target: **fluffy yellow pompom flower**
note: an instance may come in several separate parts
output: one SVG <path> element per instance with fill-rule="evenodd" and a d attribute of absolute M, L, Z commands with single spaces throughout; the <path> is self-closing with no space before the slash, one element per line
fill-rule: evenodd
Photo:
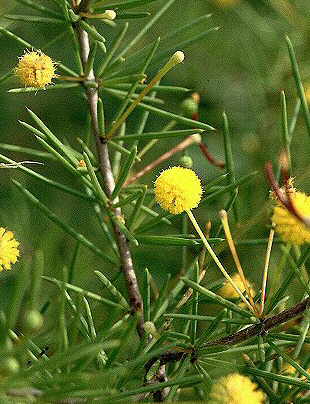
<path fill-rule="evenodd" d="M 262 391 L 257 389 L 258 386 L 254 383 L 247 377 L 237 373 L 233 373 L 226 376 L 220 378 L 213 386 L 210 395 L 210 404 L 263 404 L 265 401 L 265 396 Z"/>
<path fill-rule="evenodd" d="M 228 281 L 226 281 L 222 288 L 218 291 L 219 295 L 225 298 L 232 299 L 239 298 L 240 296 Z M 234 282 L 242 292 L 245 292 L 245 288 L 240 275 L 236 273 L 231 277 Z M 254 294 L 254 289 L 249 281 L 247 281 L 248 286 L 252 295 Z"/>
<path fill-rule="evenodd" d="M 55 73 L 56 66 L 54 61 L 51 58 L 40 51 L 27 51 L 21 58 L 20 56 L 19 62 L 15 70 L 16 74 L 24 85 L 28 87 L 45 88 L 49 84 L 51 84 L 53 78 L 58 77 Z"/>
<path fill-rule="evenodd" d="M 6 229 L 0 226 L 0 271 L 4 270 L 11 270 L 11 264 L 15 264 L 19 255 L 19 249 L 18 251 L 19 242 L 14 239 L 14 234 L 10 231 L 6 231 Z"/>
<path fill-rule="evenodd" d="M 160 204 L 162 208 L 173 214 L 178 214 L 191 209 L 197 207 L 201 199 L 202 193 L 201 182 L 193 170 L 182 167 L 176 166 L 162 172 L 155 182 L 155 193 L 156 201 Z"/>
<path fill-rule="evenodd" d="M 279 202 L 275 207 L 272 218 L 272 222 L 276 225 L 275 229 L 280 235 L 283 240 L 290 243 L 294 244 L 299 245 L 310 242 L 310 228 L 303 223 L 291 213 Z M 297 211 L 303 216 L 310 217 L 310 197 L 305 194 L 301 192 L 295 192 L 291 194 L 292 202 Z"/>

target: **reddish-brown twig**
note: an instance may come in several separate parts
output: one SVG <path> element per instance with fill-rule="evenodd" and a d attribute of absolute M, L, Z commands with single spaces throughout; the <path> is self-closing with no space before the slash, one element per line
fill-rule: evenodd
<path fill-rule="evenodd" d="M 144 167 L 142 170 L 135 174 L 131 177 L 125 182 L 124 186 L 126 186 L 133 183 L 146 174 L 165 161 L 169 159 L 175 154 L 185 149 L 189 146 L 194 143 L 198 143 L 198 145 L 201 141 L 201 138 L 199 134 L 194 134 L 190 136 L 189 136 L 184 140 L 174 147 L 167 152 L 163 154 L 158 158 L 151 163 Z"/>
<path fill-rule="evenodd" d="M 225 168 L 225 163 L 222 161 L 217 159 L 213 156 L 209 150 L 208 146 L 204 143 L 202 141 L 199 145 L 201 151 L 210 163 L 215 166 L 222 169 Z"/>

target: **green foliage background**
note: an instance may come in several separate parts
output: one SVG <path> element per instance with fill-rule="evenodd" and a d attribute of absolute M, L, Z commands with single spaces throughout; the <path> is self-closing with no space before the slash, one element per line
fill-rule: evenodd
<path fill-rule="evenodd" d="M 186 57 L 185 62 L 166 77 L 163 82 L 183 86 L 199 92 L 202 98 L 200 109 L 201 120 L 212 124 L 218 131 L 205 139 L 212 153 L 219 158 L 223 158 L 222 111 L 226 111 L 230 121 L 237 175 L 242 175 L 255 170 L 260 171 L 257 177 L 250 185 L 241 187 L 239 205 L 241 225 L 249 232 L 246 237 L 267 236 L 268 211 L 261 209 L 267 198 L 267 187 L 263 172 L 263 165 L 268 160 L 276 161 L 281 148 L 280 90 L 286 91 L 289 114 L 294 109 L 296 93 L 291 73 L 291 68 L 284 39 L 285 34 L 289 34 L 294 44 L 305 82 L 310 81 L 309 53 L 305 51 L 309 45 L 309 26 L 307 18 L 310 8 L 308 1 L 284 2 L 242 1 L 231 7 L 222 7 L 216 2 L 201 0 L 190 1 L 178 0 L 147 35 L 137 48 L 159 36 L 164 37 L 170 30 L 208 13 L 214 14 L 207 21 L 193 26 L 188 37 L 214 26 L 222 27 L 185 50 Z M 34 249 L 43 248 L 47 255 L 47 271 L 57 275 L 65 261 L 69 263 L 73 248 L 72 240 L 33 208 L 10 184 L 11 176 L 28 185 L 41 200 L 77 229 L 82 229 L 89 238 L 98 235 L 92 213 L 77 200 L 49 189 L 14 170 L 1 170 L 0 216 L 2 225 L 14 230 L 22 244 L 23 256 L 32 254 Z M 14 78 L 2 85 L 0 96 L 1 110 L 0 132 L 2 142 L 37 148 L 31 135 L 17 123 L 18 119 L 27 121 L 26 105 L 45 121 L 55 133 L 65 137 L 74 145 L 76 136 L 85 137 L 86 121 L 86 105 L 76 89 L 33 94 L 6 94 L 7 89 L 20 86 Z M 168 271 L 175 275 L 179 270 L 180 257 L 173 248 L 170 254 L 165 246 L 160 254 L 152 248 L 145 247 L 135 252 L 135 259 L 140 269 L 146 264 L 156 278 L 164 279 Z M 303 121 L 300 117 L 292 146 L 294 173 L 298 187 L 305 190 L 309 187 L 309 150 Z M 41 49 L 58 34 L 57 26 L 46 27 L 42 24 L 9 23 L 9 28 Z M 24 49 L 12 41 L 1 35 L 0 44 L 2 59 L 0 75 L 15 66 Z M 264 252 L 258 247 L 245 247 L 240 252 L 251 279 L 260 280 Z M 191 146 L 189 153 L 194 161 L 194 168 L 205 183 L 221 172 L 208 164 L 197 148 Z M 102 269 L 101 265 L 94 256 L 83 250 L 79 260 L 78 276 L 86 283 L 91 268 Z M 48 49 L 48 54 L 55 59 L 72 66 L 72 53 L 68 47 L 69 42 L 64 40 Z M 35 168 L 41 173 L 71 185 L 72 179 L 55 163 L 46 160 L 44 167 Z M 200 222 L 218 221 L 217 212 L 223 205 L 225 199 L 213 203 L 199 211 Z M 144 160 L 144 165 L 178 142 L 174 139 L 164 141 Z M 182 97 L 165 97 L 168 109 L 179 112 Z M 144 178 L 142 182 L 151 183 L 162 168 L 178 163 L 178 156 Z M 145 18 L 131 25 L 127 36 L 133 37 L 143 26 Z M 15 10 L 10 10 L 11 14 L 29 13 L 29 9 L 18 5 Z M 18 161 L 25 159 L 25 155 L 3 152 Z M 107 26 L 106 31 L 109 44 L 115 32 Z M 149 8 L 151 12 L 157 9 L 162 2 L 151 3 Z M 149 130 L 159 127 L 157 119 L 149 124 Z M 151 77 L 157 66 L 153 66 L 148 73 Z M 179 218 L 175 219 L 174 231 L 179 225 Z M 236 238 L 241 229 L 235 228 Z M 217 274 L 211 270 L 210 276 Z M 168 232 L 163 228 L 158 231 Z"/>
<path fill-rule="evenodd" d="M 275 164 L 282 148 L 281 131 L 280 90 L 286 90 L 289 118 L 293 112 L 297 98 L 284 36 L 289 35 L 294 46 L 305 85 L 310 87 L 309 22 L 310 4 L 308 0 L 285 1 L 241 0 L 234 5 L 225 7 L 220 1 L 194 0 L 177 0 L 174 4 L 136 47 L 138 49 L 159 36 L 164 37 L 171 31 L 205 14 L 212 13 L 210 18 L 194 25 L 181 41 L 215 26 L 221 27 L 185 49 L 185 61 L 163 79 L 163 83 L 184 86 L 201 94 L 200 119 L 217 128 L 216 133 L 206 135 L 205 140 L 213 154 L 220 159 L 224 159 L 222 112 L 226 110 L 230 123 L 237 177 L 257 170 L 258 174 L 250 183 L 240 187 L 238 204 L 239 222 L 232 227 L 236 239 L 267 238 L 269 225 L 268 188 L 263 172 L 265 161 L 272 160 Z M 45 251 L 46 261 L 45 273 L 60 279 L 63 265 L 69 264 L 73 254 L 75 242 L 30 205 L 11 183 L 11 177 L 20 181 L 66 222 L 92 240 L 103 249 L 109 251 L 109 246 L 100 239 L 100 231 L 91 209 L 74 198 L 47 187 L 15 170 L 0 169 L 0 225 L 13 230 L 21 245 L 21 262 L 39 248 Z M 6 90 L 20 86 L 14 77 L 0 86 L 1 117 L 0 122 L 0 152 L 18 161 L 29 159 L 24 155 L 3 150 L 1 144 L 6 143 L 38 148 L 31 134 L 18 124 L 17 120 L 29 121 L 25 105 L 35 112 L 54 132 L 77 148 L 76 137 L 86 137 L 87 106 L 78 89 L 59 90 L 26 94 L 9 94 Z M 181 249 L 159 246 L 132 248 L 139 279 L 146 265 L 159 285 L 165 285 L 168 272 L 174 277 L 181 271 Z M 1 24 L 44 51 L 56 61 L 61 61 L 70 66 L 74 66 L 70 42 L 65 38 L 45 51 L 43 46 L 59 34 L 57 25 L 49 27 L 40 24 L 12 22 L 2 18 Z M 308 136 L 300 113 L 291 147 L 296 187 L 309 192 L 310 182 L 310 154 Z M 93 275 L 93 270 L 104 271 L 111 279 L 115 277 L 98 258 L 82 247 L 78 260 L 75 278 L 76 283 L 91 290 L 103 292 L 101 286 Z M 240 246 L 241 261 L 249 278 L 259 289 L 263 266 L 265 246 Z M 0 34 L 1 76 L 14 67 L 24 48 Z M 194 162 L 194 169 L 205 184 L 222 172 L 208 163 L 197 147 L 191 146 L 188 152 Z M 214 230 L 219 223 L 217 213 L 229 199 L 228 195 L 196 210 L 201 225 L 211 219 Z M 73 179 L 55 162 L 48 160 L 41 166 L 33 167 L 37 172 L 74 187 Z M 20 265 L 19 262 L 12 272 L 0 274 L 0 306 L 9 305 L 11 288 Z M 136 169 L 140 168 L 179 142 L 175 139 L 161 141 Z M 282 274 L 277 273 L 279 254 L 275 248 L 271 263 L 271 289 L 277 285 Z M 180 113 L 183 96 L 165 96 L 163 96 L 168 110 Z M 142 183 L 151 184 L 162 169 L 178 163 L 180 154 L 143 178 Z M 161 226 L 156 229 L 158 235 L 180 232 L 181 218 L 176 216 L 171 227 Z M 130 23 L 128 38 L 133 38 L 145 24 L 149 17 Z M 165 122 L 152 116 L 148 123 L 147 131 L 159 129 Z M 298 301 L 302 293 L 297 282 L 292 285 L 291 303 Z M 107 26 L 104 30 L 108 45 L 120 28 L 113 29 Z M 211 265 L 207 277 L 208 283 L 219 278 L 219 271 Z M 11 14 L 30 14 L 31 10 L 12 4 Z M 104 100 L 109 106 L 107 120 L 111 119 L 111 112 L 117 105 L 106 93 Z M 45 285 L 42 303 L 55 291 L 53 286 Z M 231 257 L 226 252 L 221 256 L 229 269 L 233 270 Z M 147 8 L 152 14 L 165 1 L 158 0 Z M 147 72 L 149 78 L 157 71 L 161 64 L 154 64 Z M 140 113 L 134 112 L 128 132 L 134 132 L 134 118 Z M 1 13 L 8 12 L 8 5 L 2 0 Z M 176 38 L 164 45 L 173 47 Z M 191 257 L 198 251 L 192 250 Z M 121 276 L 117 282 L 123 283 Z"/>

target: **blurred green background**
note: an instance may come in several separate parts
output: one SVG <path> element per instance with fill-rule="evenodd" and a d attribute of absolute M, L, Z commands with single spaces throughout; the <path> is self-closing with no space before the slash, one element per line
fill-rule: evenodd
<path fill-rule="evenodd" d="M 133 52 L 159 36 L 163 38 L 171 31 L 205 14 L 212 13 L 210 18 L 192 25 L 190 35 L 171 39 L 160 46 L 174 48 L 175 43 L 216 26 L 221 28 L 184 49 L 186 57 L 184 63 L 168 74 L 162 83 L 183 86 L 201 94 L 200 119 L 217 128 L 216 132 L 205 137 L 209 149 L 218 159 L 224 159 L 222 112 L 226 111 L 230 122 L 237 177 L 258 170 L 258 174 L 252 182 L 240 187 L 238 204 L 239 222 L 232 225 L 236 239 L 267 237 L 269 224 L 268 187 L 263 172 L 264 162 L 271 160 L 276 163 L 281 147 L 281 131 L 280 91 L 285 89 L 289 115 L 291 119 L 297 98 L 284 36 L 289 35 L 294 45 L 305 86 L 310 85 L 310 27 L 309 23 L 310 5 L 309 0 L 254 0 L 177 0 L 132 51 Z M 19 262 L 10 273 L 0 273 L 0 286 L 6 293 L 0 293 L 0 304 L 7 305 L 9 289 L 19 265 L 37 249 L 43 249 L 46 257 L 46 273 L 61 278 L 62 266 L 70 264 L 76 242 L 50 222 L 19 193 L 9 180 L 13 177 L 21 182 L 56 214 L 103 249 L 109 251 L 109 246 L 102 236 L 91 206 L 27 177 L 16 169 L 0 169 L 0 225 L 14 231 L 21 244 L 22 253 Z M 76 137 L 87 137 L 87 105 L 79 89 L 44 91 L 33 94 L 9 94 L 6 90 L 21 86 L 13 76 L 0 87 L 1 118 L 0 123 L 0 143 L 10 143 L 39 149 L 32 135 L 18 124 L 18 120 L 31 121 L 24 107 L 32 109 L 60 139 L 65 139 L 78 149 Z M 70 39 L 66 36 L 45 51 L 45 45 L 60 33 L 58 25 L 47 27 L 42 24 L 13 23 L 1 17 L 1 24 L 45 52 L 54 59 L 75 68 Z M 160 286 L 164 283 L 168 272 L 175 276 L 181 271 L 181 251 L 177 248 L 143 246 L 132 250 L 139 278 L 146 265 Z M 293 171 L 298 189 L 310 191 L 310 152 L 308 139 L 303 120 L 300 113 L 292 144 Z M 102 289 L 91 271 L 102 270 L 113 280 L 116 268 L 110 268 L 82 246 L 79 254 L 75 282 L 94 291 Z M 250 279 L 259 287 L 263 265 L 265 246 L 242 246 L 239 250 L 244 268 Z M 25 49 L 19 44 L 0 34 L 0 49 L 1 53 L 0 76 L 13 69 Z M 44 161 L 44 166 L 31 167 L 41 174 L 80 190 L 80 184 L 57 164 L 51 161 Z M 220 174 L 220 170 L 210 165 L 202 155 L 198 147 L 191 146 L 188 151 L 194 162 L 194 167 L 204 184 Z M 210 219 L 214 230 L 219 224 L 217 213 L 228 201 L 229 194 L 195 211 L 202 226 Z M 137 170 L 177 143 L 175 139 L 161 141 L 145 158 L 142 164 L 136 166 Z M 32 10 L 17 4 L 0 1 L 1 14 L 31 14 Z M 152 184 L 160 170 L 178 163 L 181 153 L 143 178 L 142 183 Z M 163 96 L 167 109 L 179 113 L 184 96 Z M 172 227 L 159 226 L 155 234 L 169 234 L 181 232 L 181 217 L 175 217 Z M 271 265 L 271 289 L 282 275 L 277 273 L 278 247 L 274 248 Z M 126 42 L 135 36 L 150 17 L 131 22 Z M 101 31 L 107 38 L 107 48 L 121 28 L 123 21 L 115 28 L 104 26 Z M 151 115 L 146 130 L 159 129 L 167 122 Z M 104 99 L 108 122 L 116 105 L 115 100 L 106 95 Z M 18 161 L 29 159 L 26 155 L 3 150 L 0 145 L 0 152 Z M 219 278 L 218 270 L 211 265 L 206 282 Z M 149 11 L 153 14 L 167 0 L 150 3 Z M 225 253 L 222 257 L 230 270 L 233 271 L 231 257 Z M 155 63 L 147 72 L 150 78 L 159 68 Z M 129 132 L 134 132 L 135 111 L 129 123 Z M 299 299 L 297 288 L 292 300 Z M 53 287 L 47 284 L 49 293 L 53 293 Z M 51 1 L 46 0 L 42 4 L 52 5 Z M 189 251 L 192 257 L 198 251 Z"/>

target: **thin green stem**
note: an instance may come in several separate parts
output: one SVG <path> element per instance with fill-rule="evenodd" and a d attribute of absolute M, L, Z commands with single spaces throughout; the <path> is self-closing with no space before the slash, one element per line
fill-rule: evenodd
<path fill-rule="evenodd" d="M 222 273 L 227 280 L 232 286 L 249 309 L 249 310 L 255 314 L 253 307 L 251 305 L 245 297 L 241 291 L 229 275 L 221 263 L 208 242 L 200 228 L 194 216 L 190 210 L 187 211 L 187 213 L 195 229 L 199 235 L 205 246 L 207 250 Z"/>
<path fill-rule="evenodd" d="M 152 89 L 171 69 L 184 60 L 184 54 L 180 51 L 176 51 L 173 55 L 169 60 L 163 67 L 155 76 L 151 81 L 143 90 L 139 95 L 132 103 L 128 108 L 119 118 L 114 124 L 107 135 L 107 139 L 111 138 L 116 131 L 126 120 L 131 113 L 135 108 Z"/>
<path fill-rule="evenodd" d="M 260 314 L 262 317 L 263 311 L 264 313 L 264 308 L 266 297 L 266 288 L 267 284 L 268 272 L 269 265 L 271 252 L 274 235 L 274 228 L 270 229 L 270 233 L 268 241 L 267 250 L 265 259 L 265 263 L 263 275 L 262 288 L 261 303 Z"/>

